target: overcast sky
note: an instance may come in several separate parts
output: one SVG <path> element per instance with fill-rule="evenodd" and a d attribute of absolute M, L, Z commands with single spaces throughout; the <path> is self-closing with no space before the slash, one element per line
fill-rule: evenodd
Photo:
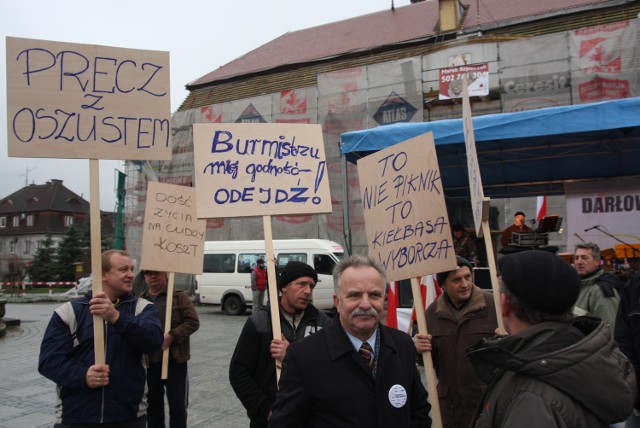
<path fill-rule="evenodd" d="M 383 10 L 390 8 L 392 0 L 249 0 L 241 1 L 207 0 L 28 0 L 24 1 L 1 1 L 0 6 L 0 73 L 2 80 L 0 87 L 0 199 L 23 187 L 27 183 L 43 184 L 51 179 L 62 179 L 65 186 L 89 200 L 89 161 L 72 159 L 8 158 L 7 151 L 6 72 L 6 36 L 149 50 L 169 51 L 171 62 L 171 112 L 175 111 L 187 96 L 184 85 L 285 33 Z M 100 164 L 100 184 L 101 210 L 115 211 L 115 168 L 123 170 L 123 162 L 102 160 Z M 394 0 L 395 7 L 407 6 L 411 0 Z"/>

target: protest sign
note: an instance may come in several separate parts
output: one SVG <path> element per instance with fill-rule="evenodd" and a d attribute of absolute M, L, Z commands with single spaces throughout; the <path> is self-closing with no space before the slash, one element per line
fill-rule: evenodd
<path fill-rule="evenodd" d="M 145 209 L 143 237 L 140 269 L 145 270 L 199 274 L 203 273 L 203 268 L 206 221 L 197 219 L 196 208 L 196 192 L 194 188 L 155 182 L 148 182 L 147 199 Z"/>
<path fill-rule="evenodd" d="M 475 141 L 475 137 L 468 91 L 467 90 L 467 82 L 464 78 L 463 105 L 463 121 L 465 145 L 466 149 L 469 181 L 469 186 L 475 230 L 478 237 L 483 237 L 482 230 L 483 206 L 484 195 Z"/>
<path fill-rule="evenodd" d="M 171 160 L 171 140 L 169 74 L 169 52 L 163 52 L 6 37 L 8 155 L 21 157 L 111 159 Z"/>
<path fill-rule="evenodd" d="M 232 123 L 214 124 L 193 124 L 195 172 L 198 218 L 207 218 L 271 215 L 328 213 L 332 210 L 322 134 L 320 125 L 279 123 L 251 124 Z"/>
<path fill-rule="evenodd" d="M 477 152 L 475 142 L 475 135 L 473 126 L 472 115 L 466 78 L 463 81 L 463 122 L 465 143 L 467 159 L 470 192 L 472 209 L 476 234 L 479 238 L 484 236 L 485 253 L 487 254 L 487 263 L 489 266 L 489 274 L 491 279 L 494 302 L 496 308 L 498 327 L 501 331 L 505 331 L 501 314 L 499 285 L 497 278 L 497 269 L 494 254 L 492 238 L 488 221 L 490 205 L 490 199 L 484 196 Z"/>
<path fill-rule="evenodd" d="M 432 133 L 427 133 L 397 144 L 358 160 L 358 170 L 369 252 L 385 266 L 388 281 L 400 280 L 453 269 L 456 265 L 450 227 L 445 203 L 442 183 Z"/>

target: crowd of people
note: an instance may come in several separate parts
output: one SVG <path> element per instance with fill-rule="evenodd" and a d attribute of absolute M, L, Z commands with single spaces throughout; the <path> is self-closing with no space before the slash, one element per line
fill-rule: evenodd
<path fill-rule="evenodd" d="M 606 427 L 625 422 L 627 428 L 640 427 L 640 402 L 638 395 L 640 348 L 640 273 L 624 284 L 602 269 L 598 245 L 584 242 L 576 247 L 574 267 L 552 252 L 533 250 L 516 252 L 498 257 L 499 299 L 473 283 L 472 268 L 476 250 L 456 256 L 456 268 L 435 276 L 444 293 L 424 311 L 429 332 L 410 335 L 382 324 L 387 278 L 382 265 L 370 256 L 353 255 L 340 261 L 333 270 L 336 316 L 331 318 L 314 307 L 311 299 L 319 275 L 306 263 L 292 261 L 283 268 L 277 281 L 280 333 L 274 336 L 270 306 L 255 307 L 240 333 L 229 367 L 229 382 L 247 412 L 250 427 L 431 427 L 432 400 L 438 400 L 443 427 Z M 168 295 L 166 272 L 143 270 L 144 290 L 139 296 L 133 295 L 134 269 L 130 256 L 122 250 L 108 250 L 102 256 L 102 292 L 57 307 L 43 337 L 39 361 L 39 372 L 57 384 L 56 427 L 164 427 L 164 400 L 167 396 L 170 427 L 187 427 L 189 338 L 199 327 L 198 315 L 190 299 L 179 289 Z M 437 397 L 429 397 L 416 365 L 418 354 L 430 352 L 437 381 Z M 94 319 L 104 324 L 105 364 L 94 363 Z M 261 268 L 251 275 L 251 285 L 264 284 Z M 161 377 L 164 350 L 168 353 L 168 378 Z M 167 302 L 171 301 L 171 323 L 166 328 Z M 497 328 L 500 315 L 505 331 Z"/>

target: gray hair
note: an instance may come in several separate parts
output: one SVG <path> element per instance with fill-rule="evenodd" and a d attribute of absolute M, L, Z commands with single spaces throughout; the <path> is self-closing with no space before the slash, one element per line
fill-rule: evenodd
<path fill-rule="evenodd" d="M 575 246 L 575 252 L 579 249 L 588 249 L 592 251 L 592 255 L 596 260 L 600 260 L 601 258 L 601 252 L 599 247 L 597 244 L 590 242 L 583 242 L 585 243 L 580 243 Z"/>
<path fill-rule="evenodd" d="M 333 269 L 334 293 L 337 297 L 340 289 L 342 276 L 345 270 L 351 267 L 357 268 L 358 267 L 372 267 L 379 273 L 386 287 L 386 275 L 385 270 L 381 263 L 380 263 L 373 258 L 369 256 L 355 254 L 342 260 Z"/>

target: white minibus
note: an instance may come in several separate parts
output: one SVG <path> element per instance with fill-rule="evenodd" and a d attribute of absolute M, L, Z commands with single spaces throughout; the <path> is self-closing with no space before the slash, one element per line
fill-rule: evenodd
<path fill-rule="evenodd" d="M 203 275 L 196 275 L 196 293 L 201 304 L 221 305 L 224 312 L 230 315 L 243 314 L 248 306 L 252 305 L 251 271 L 256 265 L 257 260 L 261 258 L 266 261 L 267 269 L 273 268 L 272 264 L 266 259 L 265 240 L 255 240 L 253 241 L 207 241 L 205 245 Z M 289 240 L 272 240 L 277 265 L 276 274 L 290 261 L 294 260 L 304 262 L 315 268 L 318 274 L 318 282 L 313 293 L 313 304 L 320 310 L 333 310 L 333 283 L 332 272 L 335 265 L 344 256 L 342 245 L 332 241 L 321 239 L 291 239 Z"/>

